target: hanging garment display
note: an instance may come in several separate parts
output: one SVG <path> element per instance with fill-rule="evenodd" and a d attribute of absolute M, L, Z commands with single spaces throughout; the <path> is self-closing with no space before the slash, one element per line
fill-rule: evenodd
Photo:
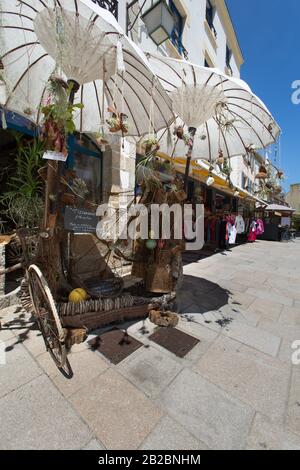
<path fill-rule="evenodd" d="M 257 224 L 255 220 L 254 219 L 251 223 L 250 228 L 250 232 L 248 237 L 248 241 L 251 242 L 252 242 L 256 241 L 257 237 Z"/>
<path fill-rule="evenodd" d="M 245 222 L 242 216 L 243 215 L 238 215 L 236 218 L 235 224 L 237 232 L 237 234 L 243 234 L 245 231 Z"/>
<path fill-rule="evenodd" d="M 235 245 L 236 241 L 237 234 L 237 230 L 235 225 L 231 225 L 230 223 L 229 232 L 229 245 Z"/>
<path fill-rule="evenodd" d="M 257 225 L 257 236 L 263 235 L 265 230 L 264 229 L 264 222 L 260 219 L 259 219 L 256 221 Z"/>
<path fill-rule="evenodd" d="M 229 235 L 228 230 L 228 223 L 226 219 L 221 221 L 220 227 L 219 246 L 220 249 L 224 249 L 228 248 Z"/>

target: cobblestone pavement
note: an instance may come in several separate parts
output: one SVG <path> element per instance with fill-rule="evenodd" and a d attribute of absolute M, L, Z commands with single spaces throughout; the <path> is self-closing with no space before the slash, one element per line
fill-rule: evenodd
<path fill-rule="evenodd" d="M 100 353 L 91 351 L 86 343 L 73 348 L 69 358 L 74 375 L 69 380 L 59 372 L 46 352 L 39 332 L 32 328 L 27 315 L 18 307 L 10 307 L 0 312 L 2 327 L 0 339 L 6 346 L 6 365 L 0 365 L 0 449 L 7 449 L 239 449 L 300 449 L 300 365 L 292 365 L 293 342 L 300 339 L 300 241 L 288 243 L 259 242 L 238 247 L 225 254 L 220 254 L 185 266 L 185 279 L 178 299 L 182 315 L 177 328 L 199 339 L 199 343 L 184 359 L 180 359 L 154 343 L 148 337 L 155 327 L 148 321 L 130 325 L 127 331 L 144 345 L 117 366 L 110 364 Z"/>

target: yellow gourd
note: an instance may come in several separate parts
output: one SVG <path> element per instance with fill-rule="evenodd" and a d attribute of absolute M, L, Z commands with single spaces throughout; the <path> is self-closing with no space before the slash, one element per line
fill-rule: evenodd
<path fill-rule="evenodd" d="M 83 301 L 88 299 L 88 295 L 86 291 L 84 289 L 80 288 L 75 288 L 69 295 L 69 302 L 76 303 Z"/>

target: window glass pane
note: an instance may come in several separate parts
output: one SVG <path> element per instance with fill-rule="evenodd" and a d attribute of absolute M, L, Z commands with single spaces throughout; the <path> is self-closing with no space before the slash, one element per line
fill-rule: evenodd
<path fill-rule="evenodd" d="M 76 173 L 76 178 L 82 179 L 86 184 L 89 192 L 86 197 L 86 200 L 93 203 L 100 203 L 102 198 L 101 191 L 102 176 L 101 159 L 86 155 L 84 153 L 74 152 L 74 164 L 73 168 Z"/>
<path fill-rule="evenodd" d="M 210 27 L 213 25 L 213 8 L 211 2 L 208 0 L 207 0 L 206 5 L 206 19 Z"/>
<path fill-rule="evenodd" d="M 170 4 L 169 4 L 174 17 L 175 23 L 174 29 L 173 29 L 171 37 L 172 42 L 181 54 L 182 52 L 182 45 L 183 25 L 183 19 L 180 13 L 172 0 L 170 0 Z"/>
<path fill-rule="evenodd" d="M 230 65 L 231 58 L 232 56 L 232 52 L 228 46 L 227 44 L 226 49 L 226 64 L 228 68 Z"/>

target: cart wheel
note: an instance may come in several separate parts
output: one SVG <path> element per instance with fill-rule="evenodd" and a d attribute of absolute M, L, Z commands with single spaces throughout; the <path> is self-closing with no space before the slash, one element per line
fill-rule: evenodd
<path fill-rule="evenodd" d="M 29 290 L 32 303 L 37 320 L 46 346 L 58 368 L 62 368 L 65 366 L 67 357 L 65 342 L 65 336 L 50 289 L 46 281 L 39 268 L 35 265 L 31 265 L 28 269 L 27 273 L 28 277 Z"/>

